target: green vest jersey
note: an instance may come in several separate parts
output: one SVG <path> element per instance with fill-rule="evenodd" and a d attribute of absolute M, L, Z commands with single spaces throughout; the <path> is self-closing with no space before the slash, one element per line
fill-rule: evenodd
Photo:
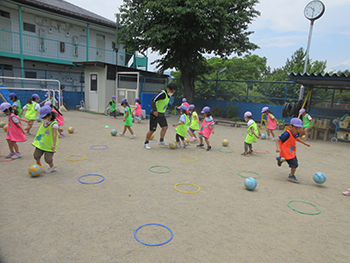
<path fill-rule="evenodd" d="M 256 123 L 255 122 L 249 126 L 247 130 L 247 135 L 245 141 L 246 143 L 250 144 L 254 142 L 257 142 L 257 137 L 252 133 L 250 129 L 253 128 L 254 132 L 257 134 L 259 133 L 258 128 Z"/>
<path fill-rule="evenodd" d="M 161 113 L 165 113 L 167 106 L 169 102 L 169 97 L 166 91 L 164 89 L 163 92 L 164 92 L 166 97 L 165 99 L 156 101 L 156 104 L 157 112 Z"/>
<path fill-rule="evenodd" d="M 311 115 L 307 114 L 304 116 L 303 117 L 303 124 L 302 128 L 312 128 L 310 127 L 311 121 L 307 118 Z"/>
<path fill-rule="evenodd" d="M 37 111 L 35 109 L 35 105 L 38 103 L 34 102 L 30 104 L 26 104 L 27 108 L 25 115 L 25 119 L 28 120 L 36 120 Z"/>
<path fill-rule="evenodd" d="M 125 109 L 129 110 L 128 111 L 128 115 L 125 120 L 124 123 L 125 126 L 132 126 L 132 114 L 131 109 L 128 105 Z M 126 114 L 126 111 L 124 111 L 124 118 Z"/>
<path fill-rule="evenodd" d="M 52 127 L 54 123 L 58 123 L 57 122 L 55 119 L 49 126 L 45 128 L 44 125 L 44 121 L 41 125 L 36 135 L 33 143 L 31 144 L 41 150 L 49 152 L 56 152 L 57 147 L 59 139 L 58 138 L 58 132 L 56 132 L 56 142 L 55 149 L 56 150 L 52 151 L 51 147 L 53 144 L 53 131 Z"/>
<path fill-rule="evenodd" d="M 194 130 L 199 130 L 199 124 L 197 120 L 197 118 L 198 114 L 194 111 L 192 114 L 192 119 L 191 123 L 190 128 Z"/>
<path fill-rule="evenodd" d="M 180 125 L 178 125 L 176 129 L 175 129 L 177 133 L 178 134 L 183 137 L 186 137 L 188 126 L 190 124 L 190 120 L 186 114 L 182 114 L 184 115 L 186 119 L 186 123 L 184 123 Z"/>
<path fill-rule="evenodd" d="M 15 101 L 18 103 L 18 109 L 17 107 L 18 115 L 21 119 L 22 118 L 22 114 L 20 113 L 22 113 L 22 109 L 20 100 Z"/>
<path fill-rule="evenodd" d="M 114 101 L 112 99 L 109 104 L 110 111 L 112 112 L 116 110 L 116 106 L 115 108 L 116 105 Z"/>

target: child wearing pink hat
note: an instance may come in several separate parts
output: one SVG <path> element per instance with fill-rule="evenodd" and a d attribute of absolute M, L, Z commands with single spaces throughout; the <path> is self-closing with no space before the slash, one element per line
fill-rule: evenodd
<path fill-rule="evenodd" d="M 299 138 L 299 134 L 302 130 L 302 125 L 303 127 L 302 121 L 298 118 L 293 118 L 290 123 L 290 128 L 280 136 L 276 141 L 276 152 L 281 154 L 276 158 L 278 166 L 281 166 L 282 162 L 286 161 L 291 169 L 291 171 L 288 177 L 288 180 L 296 183 L 300 183 L 295 176 L 295 173 L 298 166 L 298 161 L 296 155 L 296 141 L 297 141 L 309 147 L 311 147 L 309 143 L 305 142 Z"/>
<path fill-rule="evenodd" d="M 277 120 L 269 109 L 268 107 L 263 107 L 261 112 L 265 115 L 267 115 L 267 130 L 266 128 L 267 135 L 267 139 L 271 139 L 273 140 L 271 141 L 275 141 L 276 139 L 275 135 L 273 131 L 275 130 L 277 125 L 279 125 L 279 124 L 278 120 Z M 272 136 L 272 138 L 270 136 L 270 132 Z"/>
<path fill-rule="evenodd" d="M 215 121 L 214 121 L 210 111 L 210 107 L 206 106 L 202 109 L 201 113 L 204 114 L 204 118 L 200 129 L 199 132 L 199 134 L 200 144 L 196 146 L 199 147 L 204 148 L 203 139 L 203 137 L 207 145 L 207 151 L 210 151 L 212 148 L 209 141 L 209 138 L 212 132 L 214 134 Z"/>

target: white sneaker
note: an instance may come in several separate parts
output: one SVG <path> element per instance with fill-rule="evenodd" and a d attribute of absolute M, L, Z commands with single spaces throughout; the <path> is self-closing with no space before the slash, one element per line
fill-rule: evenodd
<path fill-rule="evenodd" d="M 130 136 L 130 139 L 132 139 L 136 137 L 136 135 L 134 134 Z"/>
<path fill-rule="evenodd" d="M 165 141 L 159 141 L 159 143 L 157 144 L 161 145 L 168 146 L 167 142 L 166 144 Z"/>
<path fill-rule="evenodd" d="M 144 147 L 149 150 L 151 149 L 151 148 L 149 144 L 150 143 L 146 143 L 145 145 L 144 143 Z"/>
<path fill-rule="evenodd" d="M 51 173 L 56 171 L 58 169 L 56 168 L 58 167 L 55 166 L 51 167 L 46 170 L 45 169 L 45 173 Z"/>
<path fill-rule="evenodd" d="M 124 134 L 122 133 L 118 134 L 122 137 L 124 137 Z"/>
<path fill-rule="evenodd" d="M 177 144 L 176 147 L 178 150 L 180 148 L 180 144 Z"/>
<path fill-rule="evenodd" d="M 182 147 L 186 148 L 187 145 L 188 147 L 188 143 L 185 141 L 183 141 L 183 145 L 185 145 Z"/>
<path fill-rule="evenodd" d="M 276 141 L 276 138 L 275 137 L 270 140 L 275 141 Z"/>

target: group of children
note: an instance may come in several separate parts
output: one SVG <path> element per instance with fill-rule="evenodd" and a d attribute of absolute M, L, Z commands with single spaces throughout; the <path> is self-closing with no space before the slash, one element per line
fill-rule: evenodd
<path fill-rule="evenodd" d="M 0 111 L 9 116 L 7 129 L 6 132 L 6 140 L 7 140 L 10 152 L 4 157 L 15 159 L 22 157 L 17 142 L 24 142 L 27 140 L 26 135 L 31 135 L 30 131 L 39 112 L 38 120 L 43 121 L 37 132 L 32 144 L 35 148 L 34 155 L 36 162 L 41 168 L 41 158 L 43 154 L 45 161 L 49 164 L 49 168 L 44 172 L 49 173 L 56 171 L 56 167 L 53 162 L 53 156 L 56 151 L 58 143 L 58 138 L 63 138 L 63 130 L 60 126 L 64 126 L 64 119 L 62 113 L 57 109 L 56 105 L 57 101 L 46 93 L 46 100 L 39 104 L 40 98 L 38 94 L 33 94 L 22 109 L 21 104 L 15 93 L 9 93 L 9 99 L 14 103 L 3 102 L 0 106 Z M 27 127 L 23 128 L 21 121 L 28 123 Z M 39 107 L 41 103 L 45 103 L 43 107 Z M 22 117 L 24 114 L 24 120 Z"/>

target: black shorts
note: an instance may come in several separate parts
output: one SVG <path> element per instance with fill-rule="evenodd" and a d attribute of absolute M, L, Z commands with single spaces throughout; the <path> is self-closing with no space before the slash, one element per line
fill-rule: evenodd
<path fill-rule="evenodd" d="M 152 131 L 156 131 L 157 127 L 157 123 L 158 124 L 163 128 L 168 126 L 166 118 L 164 114 L 160 114 L 162 115 L 157 117 L 151 113 L 150 116 L 150 130 Z"/>
<path fill-rule="evenodd" d="M 287 160 L 286 160 L 289 165 L 290 168 L 297 168 L 298 166 L 298 161 L 296 156 L 295 158 Z"/>
<path fill-rule="evenodd" d="M 116 117 L 117 115 L 117 113 L 115 109 L 114 111 L 110 112 L 110 116 Z"/>

